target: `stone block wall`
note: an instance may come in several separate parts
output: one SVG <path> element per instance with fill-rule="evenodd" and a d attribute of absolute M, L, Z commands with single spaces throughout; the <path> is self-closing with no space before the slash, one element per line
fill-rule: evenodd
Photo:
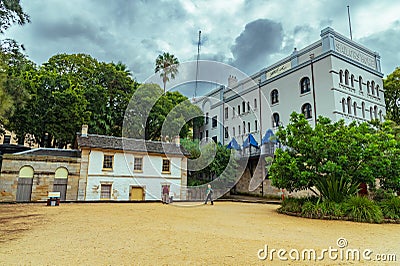
<path fill-rule="evenodd" d="M 0 201 L 5 202 L 12 202 L 16 200 L 19 172 L 23 166 L 29 166 L 34 169 L 33 184 L 32 186 L 31 201 L 46 201 L 47 199 L 48 192 L 53 191 L 53 187 L 56 168 L 63 167 L 68 170 L 68 179 L 66 196 L 66 200 L 77 200 L 80 171 L 80 158 L 69 157 L 34 155 L 22 155 L 8 154 L 3 156 L 3 162 L 0 177 Z"/>

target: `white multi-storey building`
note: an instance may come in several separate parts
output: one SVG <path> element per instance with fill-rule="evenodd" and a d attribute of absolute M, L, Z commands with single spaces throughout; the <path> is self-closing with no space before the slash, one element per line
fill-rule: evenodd
<path fill-rule="evenodd" d="M 202 109 L 206 118 L 205 124 L 197 133 L 200 138 L 211 138 L 215 141 L 227 145 L 234 137 L 241 146 L 251 133 L 260 147 L 261 155 L 269 154 L 273 151 L 266 148 L 265 142 L 269 138 L 263 138 L 267 132 L 275 132 L 280 124 L 284 126 L 289 123 L 290 115 L 293 111 L 304 114 L 309 121 L 311 125 L 315 125 L 318 116 L 328 117 L 333 121 L 344 119 L 346 123 L 353 121 L 363 122 L 375 119 L 383 120 L 385 115 L 385 106 L 381 67 L 379 54 L 368 49 L 327 27 L 321 31 L 321 39 L 300 50 L 295 49 L 291 55 L 260 71 L 243 80 L 236 80 L 234 76 L 229 76 L 227 86 L 221 86 L 193 102 Z M 265 171 L 261 170 L 260 174 L 265 175 Z"/>
<path fill-rule="evenodd" d="M 382 120 L 385 114 L 385 107 L 382 80 L 383 74 L 381 70 L 379 54 L 371 51 L 329 28 L 321 30 L 321 39 L 300 50 L 295 49 L 291 55 L 243 80 L 238 81 L 232 75 L 228 79 L 228 86 L 221 86 L 193 102 L 202 109 L 206 117 L 206 124 L 200 129 L 199 136 L 203 138 L 208 137 L 227 145 L 234 136 L 241 145 L 250 132 L 259 143 L 268 129 L 275 129 L 280 125 L 285 125 L 289 122 L 290 114 L 294 111 L 303 113 L 313 126 L 318 116 L 324 116 L 336 121 L 343 119 L 347 122 L 356 121 L 362 122 L 374 119 Z"/>

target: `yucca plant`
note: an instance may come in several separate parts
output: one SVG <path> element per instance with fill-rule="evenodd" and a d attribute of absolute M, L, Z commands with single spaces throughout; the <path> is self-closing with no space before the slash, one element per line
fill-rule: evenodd
<path fill-rule="evenodd" d="M 322 198 L 326 200 L 332 201 L 338 203 L 342 202 L 350 196 L 354 195 L 358 192 L 359 188 L 358 189 L 359 184 L 352 183 L 342 175 L 340 178 L 333 176 L 328 176 L 326 177 L 321 177 L 317 178 L 314 182 L 315 186 L 321 194 Z"/>
<path fill-rule="evenodd" d="M 383 220 L 383 215 L 380 207 L 374 202 L 370 200 L 366 197 L 358 196 L 352 196 L 346 200 L 343 205 L 346 216 L 347 216 L 353 220 L 358 222 L 381 223 Z"/>

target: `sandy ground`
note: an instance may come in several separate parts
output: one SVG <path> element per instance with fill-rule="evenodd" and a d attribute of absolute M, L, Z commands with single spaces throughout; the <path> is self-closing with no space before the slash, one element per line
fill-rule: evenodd
<path fill-rule="evenodd" d="M 377 254 L 396 254 L 397 262 L 386 262 L 387 265 L 400 265 L 400 224 L 365 224 L 342 221 L 322 221 L 287 216 L 276 213 L 277 205 L 223 202 L 218 202 L 213 206 L 180 207 L 158 203 L 133 203 L 119 204 L 109 203 L 63 204 L 57 207 L 47 207 L 41 204 L 0 205 L 0 265 L 277 265 L 352 265 L 357 264 L 372 265 L 385 265 L 381 262 L 331 260 L 325 253 L 325 259 L 318 261 L 293 261 L 286 252 L 287 262 L 280 261 L 275 252 L 273 259 L 259 260 L 257 252 L 268 244 L 268 249 L 284 249 L 288 252 L 292 250 L 314 249 L 319 252 L 330 247 L 338 249 L 337 238 L 344 237 L 349 245 L 343 249 L 373 250 L 372 259 Z"/>

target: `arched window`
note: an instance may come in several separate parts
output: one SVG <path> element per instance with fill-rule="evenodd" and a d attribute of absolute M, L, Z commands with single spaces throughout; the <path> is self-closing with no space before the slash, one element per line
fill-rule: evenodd
<path fill-rule="evenodd" d="M 371 83 L 371 89 L 372 95 L 375 95 L 375 83 L 373 80 Z"/>
<path fill-rule="evenodd" d="M 376 96 L 379 97 L 379 85 L 376 85 Z"/>
<path fill-rule="evenodd" d="M 241 132 L 241 126 L 239 124 L 238 129 L 238 133 L 240 136 Z"/>
<path fill-rule="evenodd" d="M 312 117 L 312 113 L 311 104 L 307 103 L 303 105 L 301 109 L 302 114 L 304 114 L 305 118 L 308 119 Z"/>
<path fill-rule="evenodd" d="M 378 119 L 378 110 L 377 106 L 374 106 L 374 119 Z"/>
<path fill-rule="evenodd" d="M 355 88 L 354 87 L 354 76 L 352 73 L 351 78 L 351 87 Z"/>
<path fill-rule="evenodd" d="M 370 107 L 370 120 L 373 120 L 373 109 L 374 108 Z"/>
<path fill-rule="evenodd" d="M 259 130 L 258 129 L 258 124 L 256 119 L 255 121 L 255 131 Z"/>
<path fill-rule="evenodd" d="M 365 104 L 366 103 L 362 102 L 362 107 L 361 105 L 362 111 L 362 115 L 364 119 L 365 117 Z"/>
<path fill-rule="evenodd" d="M 280 118 L 278 113 L 274 113 L 272 119 L 273 117 L 273 127 L 277 127 L 279 126 Z"/>
<path fill-rule="evenodd" d="M 367 81 L 367 91 L 369 95 L 370 93 L 370 83 L 371 82 Z"/>
<path fill-rule="evenodd" d="M 275 89 L 271 91 L 271 104 L 274 104 L 279 102 L 279 94 L 277 89 Z"/>
<path fill-rule="evenodd" d="M 342 112 L 345 113 L 346 111 L 346 101 L 343 97 L 341 102 L 342 104 Z"/>
<path fill-rule="evenodd" d="M 380 110 L 379 113 L 379 119 L 381 123 L 383 119 L 382 116 L 382 110 Z"/>
<path fill-rule="evenodd" d="M 247 102 L 247 111 L 250 112 L 250 102 Z"/>
<path fill-rule="evenodd" d="M 352 106 L 351 102 L 351 98 L 349 96 L 347 99 L 347 108 L 348 114 L 351 114 L 351 106 Z"/>
<path fill-rule="evenodd" d="M 307 77 L 303 77 L 305 78 L 302 78 L 300 82 L 301 90 L 301 94 L 306 93 L 310 91 L 310 79 Z"/>
<path fill-rule="evenodd" d="M 345 85 L 349 85 L 349 72 L 346 68 L 345 73 Z"/>
<path fill-rule="evenodd" d="M 246 108 L 246 104 L 244 100 L 242 103 L 242 112 L 245 113 L 246 111 L 245 106 Z"/>
<path fill-rule="evenodd" d="M 232 130 L 233 136 L 235 136 L 235 127 L 233 127 Z"/>
<path fill-rule="evenodd" d="M 248 131 L 250 134 L 251 130 L 251 126 L 249 121 L 248 123 Z"/>
<path fill-rule="evenodd" d="M 354 116 L 357 116 L 357 104 L 355 101 L 353 104 L 353 112 Z"/>
<path fill-rule="evenodd" d="M 258 108 L 257 107 L 257 99 L 254 99 L 254 109 Z"/>
<path fill-rule="evenodd" d="M 244 120 L 243 122 L 243 134 L 247 133 L 246 132 L 246 124 Z"/>
<path fill-rule="evenodd" d="M 339 72 L 339 82 L 342 83 L 343 83 L 343 72 L 341 69 Z"/>
<path fill-rule="evenodd" d="M 359 76 L 359 90 L 362 91 L 362 85 L 363 81 L 361 76 Z"/>

